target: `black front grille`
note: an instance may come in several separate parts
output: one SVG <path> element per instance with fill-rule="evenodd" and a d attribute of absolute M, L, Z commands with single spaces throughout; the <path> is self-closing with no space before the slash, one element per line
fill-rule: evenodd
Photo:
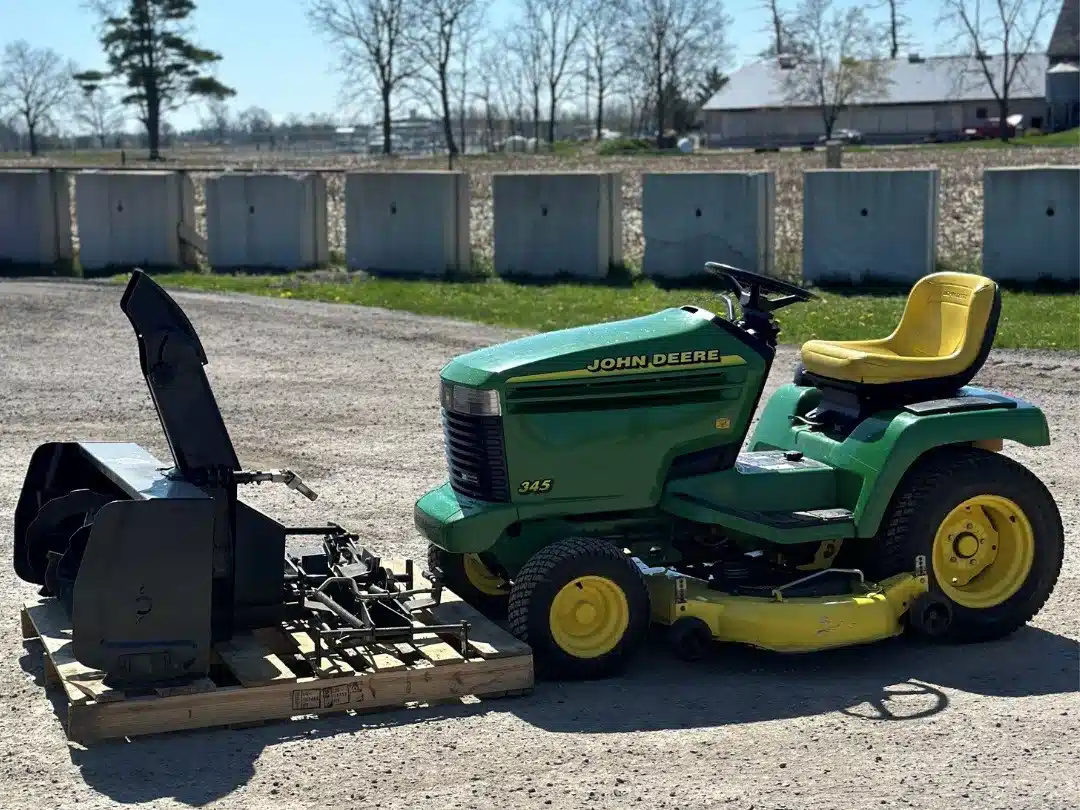
<path fill-rule="evenodd" d="M 443 409 L 442 414 L 446 455 L 451 485 L 458 494 L 485 501 L 508 502 L 510 498 L 501 416 L 464 415 Z"/>

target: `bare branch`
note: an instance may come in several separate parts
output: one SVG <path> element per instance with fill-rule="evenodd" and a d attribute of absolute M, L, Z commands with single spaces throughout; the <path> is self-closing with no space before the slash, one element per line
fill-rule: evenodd
<path fill-rule="evenodd" d="M 232 117 L 227 103 L 219 98 L 208 101 L 206 115 L 202 120 L 204 127 L 212 131 L 218 142 L 223 142 L 228 135 L 232 125 Z"/>
<path fill-rule="evenodd" d="M 941 0 L 941 12 L 938 22 L 952 31 L 950 43 L 969 59 L 957 61 L 956 80 L 969 88 L 972 84 L 985 86 L 999 106 L 999 132 L 1002 140 L 1008 140 L 1007 120 L 1009 116 L 1010 100 L 1017 76 L 1023 66 L 1032 64 L 1030 57 L 1043 52 L 1037 34 L 1055 10 L 1057 5 L 1047 0 L 988 0 L 985 6 L 980 0 Z"/>
<path fill-rule="evenodd" d="M 442 121 L 445 144 L 451 155 L 457 154 L 458 148 L 454 138 L 451 113 L 451 96 L 459 95 L 454 68 L 462 59 L 467 42 L 481 23 L 486 7 L 482 0 L 417 0 L 416 27 L 406 33 L 408 45 L 415 53 L 418 64 L 417 76 L 430 93 L 429 100 L 430 105 Z"/>
<path fill-rule="evenodd" d="M 650 87 L 649 100 L 654 106 L 657 132 L 662 137 L 671 109 L 670 99 L 682 96 L 696 78 L 705 74 L 709 69 L 722 65 L 727 59 L 726 29 L 729 22 L 722 0 L 627 0 L 628 6 L 623 37 L 636 56 L 634 67 Z"/>
<path fill-rule="evenodd" d="M 582 39 L 588 83 L 595 83 L 595 137 L 598 141 L 603 133 L 605 104 L 615 85 L 626 73 L 629 62 L 620 29 L 627 7 L 625 0 L 590 0 L 585 9 L 582 31 Z"/>
<path fill-rule="evenodd" d="M 400 92 L 418 75 L 420 64 L 409 38 L 409 32 L 414 30 L 418 22 L 419 4 L 414 0 L 312 0 L 308 12 L 309 22 L 338 49 L 341 69 L 344 76 L 343 93 L 349 100 L 356 101 L 374 84 L 382 108 L 383 152 L 389 154 L 392 150 L 391 131 L 394 102 Z"/>
<path fill-rule="evenodd" d="M 861 6 L 833 9 L 832 0 L 802 0 L 792 23 L 794 35 L 800 44 L 800 52 L 795 66 L 784 70 L 783 86 L 787 101 L 808 103 L 820 108 L 826 136 L 830 138 L 839 113 L 855 102 L 866 102 L 884 93 L 888 85 L 888 74 L 878 49 L 879 33 Z"/>
<path fill-rule="evenodd" d="M 76 95 L 73 104 L 72 114 L 75 121 L 87 129 L 98 140 L 100 147 L 104 149 L 109 136 L 123 130 L 127 122 L 127 116 L 124 111 L 124 107 L 119 98 L 105 87 L 89 87 Z"/>
<path fill-rule="evenodd" d="M 76 86 L 73 77 L 76 71 L 74 63 L 65 60 L 50 48 L 35 49 L 26 40 L 18 40 L 5 46 L 0 62 L 0 111 L 7 110 L 17 116 L 26 127 L 32 155 L 38 155 L 38 137 L 44 128 L 57 126 L 56 115 L 73 99 Z"/>

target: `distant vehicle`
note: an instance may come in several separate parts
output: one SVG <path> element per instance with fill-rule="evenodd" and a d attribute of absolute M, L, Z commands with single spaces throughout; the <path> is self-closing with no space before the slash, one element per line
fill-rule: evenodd
<path fill-rule="evenodd" d="M 1002 137 L 1002 128 L 1000 116 L 986 119 L 976 127 L 966 128 L 963 132 L 965 139 L 972 140 L 994 139 Z M 1020 113 L 1007 117 L 1004 128 L 1006 137 L 1012 138 L 1017 136 L 1023 117 Z"/>
<path fill-rule="evenodd" d="M 818 143 L 823 144 L 830 140 L 839 141 L 843 143 L 856 144 L 860 144 L 864 143 L 864 136 L 860 131 L 846 128 L 833 130 L 831 138 L 823 135 L 818 138 Z"/>

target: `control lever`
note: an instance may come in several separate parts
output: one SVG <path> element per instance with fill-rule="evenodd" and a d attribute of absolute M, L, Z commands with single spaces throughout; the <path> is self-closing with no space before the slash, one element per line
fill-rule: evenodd
<path fill-rule="evenodd" d="M 253 483 L 260 484 L 267 481 L 275 483 L 283 483 L 289 488 L 295 490 L 312 501 L 316 501 L 318 494 L 305 485 L 297 474 L 287 469 L 285 470 L 255 471 L 237 472 L 234 477 L 237 484 L 248 484 Z"/>

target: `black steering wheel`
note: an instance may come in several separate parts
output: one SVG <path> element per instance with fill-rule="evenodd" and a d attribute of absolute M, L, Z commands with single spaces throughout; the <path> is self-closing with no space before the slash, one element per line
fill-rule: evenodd
<path fill-rule="evenodd" d="M 796 302 L 806 302 L 820 297 L 799 286 L 774 278 L 724 264 L 713 262 L 705 262 L 705 269 L 712 274 L 730 280 L 739 295 L 740 303 L 744 311 L 748 310 L 769 313 Z M 763 293 L 774 293 L 783 297 L 770 299 L 765 297 Z"/>

